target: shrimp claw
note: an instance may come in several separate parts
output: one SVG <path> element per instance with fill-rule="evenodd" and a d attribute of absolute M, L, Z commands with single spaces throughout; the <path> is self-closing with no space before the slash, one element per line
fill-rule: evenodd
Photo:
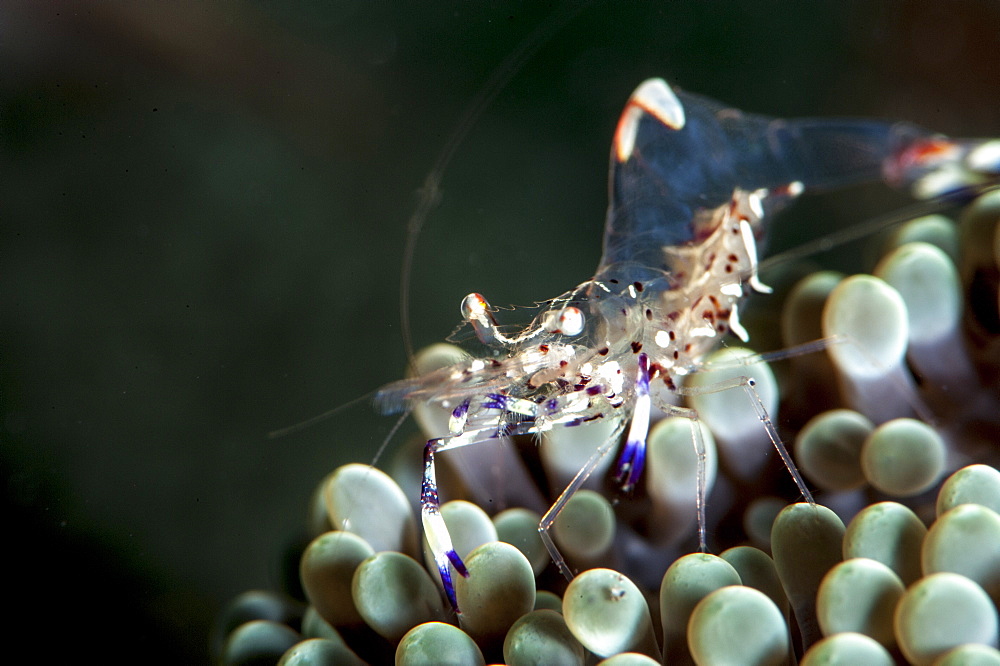
<path fill-rule="evenodd" d="M 648 356 L 644 353 L 640 353 L 638 359 L 638 372 L 636 380 L 635 403 L 630 427 L 617 464 L 617 481 L 622 484 L 622 491 L 629 492 L 638 481 L 644 465 L 646 442 L 649 426 L 651 400 L 649 391 L 650 373 Z"/>
<path fill-rule="evenodd" d="M 445 592 L 453 608 L 457 610 L 458 606 L 450 570 L 450 566 L 454 566 L 455 570 L 464 577 L 469 576 L 466 566 L 454 548 L 446 525 L 440 511 L 440 502 L 437 487 L 434 463 L 434 454 L 441 446 L 443 439 L 431 439 L 424 447 L 424 476 L 421 488 L 421 517 L 425 535 L 434 557 Z"/>

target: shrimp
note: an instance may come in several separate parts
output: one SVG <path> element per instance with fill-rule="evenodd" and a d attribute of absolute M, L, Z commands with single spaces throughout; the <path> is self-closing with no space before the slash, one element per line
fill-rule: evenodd
<path fill-rule="evenodd" d="M 642 474 L 651 407 L 691 418 L 693 443 L 700 459 L 697 506 L 700 548 L 706 550 L 704 449 L 694 411 L 668 404 L 650 387 L 657 381 L 674 393 L 694 393 L 679 383 L 727 332 L 749 339 L 739 320 L 739 306 L 748 291 L 768 292 L 757 276 L 757 245 L 765 238 L 769 219 L 800 194 L 876 180 L 910 191 L 916 198 L 961 197 L 997 182 L 1000 172 L 1000 140 L 957 141 L 906 123 L 865 120 L 778 119 L 745 113 L 703 97 L 671 88 L 661 78 L 643 82 L 628 100 L 614 135 L 610 163 L 610 199 L 603 242 L 603 254 L 594 276 L 544 304 L 539 314 L 515 335 L 502 332 L 485 297 L 473 292 L 463 299 L 460 312 L 483 345 L 483 353 L 435 372 L 390 384 L 377 391 L 376 404 L 388 414 L 423 402 L 450 410 L 449 433 L 426 442 L 420 503 L 423 527 L 449 601 L 458 610 L 449 564 L 463 577 L 469 573 L 455 550 L 440 511 L 435 462 L 437 453 L 512 435 L 542 433 L 556 427 L 605 420 L 613 424 L 612 432 L 543 517 L 538 529 L 553 560 L 567 577 L 573 577 L 547 531 L 564 505 L 626 432 L 615 469 L 617 481 L 625 493 L 634 487 Z M 751 377 L 714 388 L 743 388 L 804 499 L 814 501 L 755 391 Z"/>

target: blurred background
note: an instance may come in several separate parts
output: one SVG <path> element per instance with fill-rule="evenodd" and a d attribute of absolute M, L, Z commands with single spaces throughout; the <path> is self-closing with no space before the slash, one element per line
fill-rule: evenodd
<path fill-rule="evenodd" d="M 213 616 L 227 600 L 247 588 L 282 588 L 287 557 L 303 533 L 309 494 L 326 473 L 348 461 L 368 462 L 393 424 L 362 400 L 319 425 L 274 441 L 266 434 L 361 396 L 405 371 L 397 300 L 406 223 L 418 200 L 418 189 L 482 84 L 546 20 L 562 27 L 546 37 L 469 131 L 443 176 L 441 205 L 431 215 L 417 245 L 411 279 L 413 343 L 418 347 L 446 338 L 459 320 L 458 303 L 468 291 L 482 291 L 495 305 L 526 304 L 558 294 L 590 276 L 599 256 L 610 140 L 620 109 L 636 84 L 653 75 L 751 111 L 783 116 L 862 115 L 906 119 L 955 135 L 1000 135 L 1000 5 L 990 0 L 940 2 L 589 2 L 574 14 L 567 3 L 151 1 L 66 3 L 8 0 L 0 6 L 0 317 L 0 475 L 9 556 L 8 593 L 18 619 L 9 634 L 41 658 L 96 653 L 114 662 L 203 663 Z M 902 201 L 873 188 L 807 201 L 781 220 L 775 246 L 793 245 Z"/>

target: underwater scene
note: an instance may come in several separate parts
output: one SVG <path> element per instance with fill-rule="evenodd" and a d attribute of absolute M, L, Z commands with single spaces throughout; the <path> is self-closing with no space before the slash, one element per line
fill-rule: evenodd
<path fill-rule="evenodd" d="M 0 391 L 4 515 L 10 520 L 15 653 L 57 664 L 91 652 L 112 663 L 303 664 L 1000 664 L 1000 294 L 1000 9 L 990 3 L 486 3 L 35 3 L 5 3 L 0 109 L 3 303 Z"/>

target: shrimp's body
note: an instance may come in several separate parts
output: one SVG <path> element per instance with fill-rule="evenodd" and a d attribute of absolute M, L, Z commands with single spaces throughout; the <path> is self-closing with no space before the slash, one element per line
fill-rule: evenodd
<path fill-rule="evenodd" d="M 624 490 L 634 486 L 642 472 L 654 381 L 676 392 L 676 378 L 689 372 L 727 331 L 747 339 L 737 312 L 747 289 L 766 290 L 757 280 L 757 243 L 764 235 L 768 218 L 800 193 L 880 179 L 925 198 L 962 192 L 996 182 L 1000 169 L 1000 141 L 954 141 L 909 124 L 866 120 L 782 120 L 747 114 L 701 97 L 673 90 L 659 78 L 644 82 L 630 98 L 617 127 L 611 152 L 610 195 L 602 258 L 594 277 L 547 303 L 533 321 L 518 334 L 509 338 L 498 329 L 485 298 L 471 293 L 462 303 L 463 316 L 489 351 L 482 356 L 380 389 L 377 400 L 384 411 L 400 411 L 408 405 L 430 403 L 452 410 L 448 435 L 426 443 L 421 503 L 422 522 L 449 598 L 456 603 L 448 564 L 467 575 L 440 515 L 434 461 L 435 453 L 509 435 L 534 433 L 606 418 L 614 423 L 613 433 L 544 517 L 539 530 L 558 566 L 569 573 L 546 531 L 557 513 L 629 426 L 616 471 Z M 806 500 L 813 501 L 758 398 L 758 413 Z M 704 549 L 704 483 L 699 483 L 699 529 Z M 667 404 L 656 405 L 666 411 L 691 413 Z M 698 428 L 692 428 L 696 448 L 700 446 Z M 743 385 L 754 399 L 752 379 Z"/>

